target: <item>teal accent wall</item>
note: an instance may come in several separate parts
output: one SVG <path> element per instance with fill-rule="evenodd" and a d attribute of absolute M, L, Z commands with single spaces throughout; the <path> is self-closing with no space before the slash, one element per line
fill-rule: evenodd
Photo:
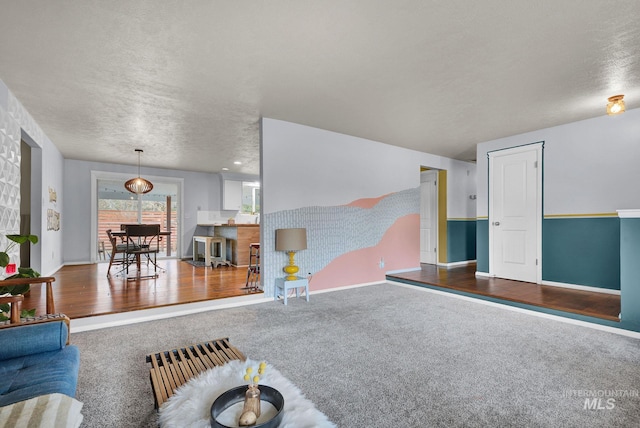
<path fill-rule="evenodd" d="M 621 287 L 621 318 L 622 322 L 631 324 L 640 329 L 640 218 L 622 218 L 620 221 L 620 265 Z"/>
<path fill-rule="evenodd" d="M 549 218 L 543 219 L 542 251 L 542 280 L 620 290 L 620 219 L 615 217 L 577 218 L 569 217 L 567 218 Z"/>
<path fill-rule="evenodd" d="M 451 263 L 476 259 L 476 224 L 475 220 L 447 220 L 447 262 Z"/>
<path fill-rule="evenodd" d="M 478 219 L 476 222 L 476 240 L 477 244 L 476 255 L 477 264 L 476 269 L 479 272 L 489 273 L 489 223 L 488 219 Z"/>

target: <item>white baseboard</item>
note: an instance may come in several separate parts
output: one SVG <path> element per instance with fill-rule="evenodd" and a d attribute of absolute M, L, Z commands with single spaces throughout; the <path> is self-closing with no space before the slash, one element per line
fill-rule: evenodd
<path fill-rule="evenodd" d="M 540 285 L 552 286 L 564 288 L 574 289 L 583 291 L 603 293 L 604 294 L 620 295 L 620 290 L 616 290 L 608 289 L 598 287 L 579 285 L 577 284 L 563 283 L 543 280 Z M 480 272 L 476 271 L 475 276 L 477 277 L 492 278 L 496 276 L 485 272 Z"/>
<path fill-rule="evenodd" d="M 385 275 L 391 275 L 395 274 L 408 272 L 419 271 L 421 270 L 421 267 L 418 266 L 418 267 L 403 269 L 394 270 L 385 272 Z"/>
<path fill-rule="evenodd" d="M 545 285 L 559 287 L 574 289 L 585 291 L 616 295 L 620 295 L 620 290 L 607 289 L 598 287 L 580 285 L 567 283 L 563 283 L 550 281 L 546 281 L 542 280 L 541 285 Z"/>
<path fill-rule="evenodd" d="M 50 272 L 51 273 L 43 274 L 41 272 L 41 276 L 54 276 L 54 274 L 64 267 L 64 264 L 62 264 Z"/>
<path fill-rule="evenodd" d="M 363 283 L 351 285 L 336 287 L 326 289 L 316 290 L 310 291 L 310 295 L 316 294 L 320 294 L 329 292 L 345 290 L 350 289 L 363 287 L 373 285 L 385 283 L 388 281 L 384 280 L 383 281 L 379 281 L 366 283 Z"/>
<path fill-rule="evenodd" d="M 476 264 L 477 260 L 466 260 L 468 261 L 463 261 L 447 263 L 437 263 L 437 267 L 438 266 L 446 267 L 447 269 L 457 267 L 467 266 L 472 264 Z"/>
<path fill-rule="evenodd" d="M 59 269 L 63 268 L 65 266 L 86 265 L 87 264 L 96 264 L 100 261 L 97 262 L 85 261 L 78 261 L 74 262 L 66 262 L 59 267 Z M 102 262 L 108 262 L 108 260 L 102 260 Z"/>

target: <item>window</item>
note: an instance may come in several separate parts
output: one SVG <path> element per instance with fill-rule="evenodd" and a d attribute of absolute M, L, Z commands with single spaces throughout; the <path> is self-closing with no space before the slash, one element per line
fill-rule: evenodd
<path fill-rule="evenodd" d="M 248 182 L 242 181 L 242 199 L 241 212 L 246 213 L 255 214 L 260 212 L 260 182 Z"/>

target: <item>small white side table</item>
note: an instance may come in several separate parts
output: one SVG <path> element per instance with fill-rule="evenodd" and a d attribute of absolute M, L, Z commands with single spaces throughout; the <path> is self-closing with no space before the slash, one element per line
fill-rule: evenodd
<path fill-rule="evenodd" d="M 275 279 L 275 287 L 274 300 L 277 300 L 279 296 L 283 296 L 284 301 L 284 305 L 287 305 L 287 295 L 288 290 L 292 289 L 296 289 L 296 298 L 300 297 L 299 296 L 299 289 L 304 288 L 307 303 L 309 300 L 309 291 L 308 287 L 309 283 L 308 279 L 299 277 L 295 280 L 287 280 L 283 277 Z"/>
<path fill-rule="evenodd" d="M 195 261 L 197 258 L 198 243 L 205 243 L 205 267 L 210 265 L 213 267 L 222 264 L 228 265 L 226 258 L 226 239 L 221 237 L 203 236 L 193 236 L 193 260 Z M 218 243 L 220 251 L 218 256 L 214 256 L 215 250 L 216 249 L 212 247 Z"/>

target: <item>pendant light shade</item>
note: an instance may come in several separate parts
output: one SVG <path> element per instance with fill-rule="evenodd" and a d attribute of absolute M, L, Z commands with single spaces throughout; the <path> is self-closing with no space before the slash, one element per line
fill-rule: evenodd
<path fill-rule="evenodd" d="M 140 177 L 140 157 L 143 150 L 141 149 L 134 149 L 138 154 L 138 177 L 129 180 L 125 182 L 124 187 L 130 192 L 136 194 L 145 194 L 149 192 L 153 189 L 153 184 L 149 181 L 145 179 Z"/>

